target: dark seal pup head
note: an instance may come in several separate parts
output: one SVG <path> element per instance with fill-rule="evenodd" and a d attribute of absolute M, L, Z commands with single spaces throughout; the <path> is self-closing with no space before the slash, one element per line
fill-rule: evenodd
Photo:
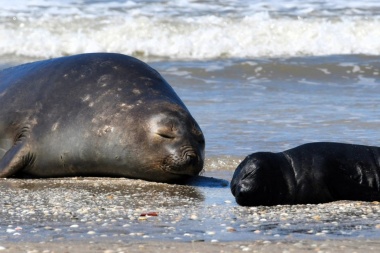
<path fill-rule="evenodd" d="M 163 182 L 173 182 L 199 174 L 203 167 L 205 143 L 202 131 L 184 104 L 172 88 L 159 73 L 143 62 L 131 57 L 119 54 L 93 53 L 59 58 L 25 64 L 0 71 L 0 177 L 20 176 L 39 177 L 84 176 L 111 176 L 135 178 Z"/>
<path fill-rule="evenodd" d="M 237 203 L 244 206 L 275 205 L 288 202 L 291 197 L 289 193 L 293 189 L 289 189 L 289 185 L 287 182 L 287 177 L 283 174 L 283 170 L 280 168 L 283 157 L 279 156 L 275 153 L 265 152 L 259 152 L 247 156 L 239 165 L 235 171 L 231 183 L 231 190 L 236 199 Z"/>

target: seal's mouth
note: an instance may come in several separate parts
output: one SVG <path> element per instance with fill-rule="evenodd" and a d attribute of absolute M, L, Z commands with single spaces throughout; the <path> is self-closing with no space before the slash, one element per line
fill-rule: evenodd
<path fill-rule="evenodd" d="M 183 175 L 193 176 L 197 175 L 202 171 L 203 167 L 203 161 L 196 151 L 191 147 L 182 147 L 180 155 L 174 154 L 170 155 L 165 158 L 162 164 L 161 169 L 167 172 L 172 174 Z"/>

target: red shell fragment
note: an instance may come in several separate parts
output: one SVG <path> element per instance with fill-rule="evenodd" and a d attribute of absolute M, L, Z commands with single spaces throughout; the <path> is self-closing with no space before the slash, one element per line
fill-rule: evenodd
<path fill-rule="evenodd" d="M 140 216 L 158 216 L 158 212 L 148 212 L 146 213 L 141 213 Z"/>

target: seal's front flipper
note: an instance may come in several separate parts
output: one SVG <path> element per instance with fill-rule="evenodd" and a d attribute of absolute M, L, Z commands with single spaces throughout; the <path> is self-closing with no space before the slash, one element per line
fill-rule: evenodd
<path fill-rule="evenodd" d="M 25 141 L 19 141 L 14 144 L 3 156 L 0 161 L 0 178 L 5 178 L 17 174 L 22 170 L 29 166 L 33 162 L 34 158 L 31 154 L 30 150 L 30 146 Z"/>

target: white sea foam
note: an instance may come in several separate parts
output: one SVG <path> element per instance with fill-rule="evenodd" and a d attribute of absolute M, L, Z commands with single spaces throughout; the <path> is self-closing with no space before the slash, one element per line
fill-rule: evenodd
<path fill-rule="evenodd" d="M 96 51 L 117 52 L 133 55 L 155 56 L 159 57 L 200 59 L 222 57 L 261 57 L 344 54 L 380 54 L 380 19 L 378 13 L 380 9 L 379 3 L 368 0 L 359 4 L 352 1 L 337 1 L 318 4 L 312 1 L 300 2 L 300 0 L 286 1 L 269 1 L 265 4 L 254 1 L 217 1 L 213 3 L 186 0 L 168 1 L 92 1 L 86 3 L 67 0 L 20 0 L 12 3 L 0 0 L 0 55 L 11 54 L 42 58 Z"/>

